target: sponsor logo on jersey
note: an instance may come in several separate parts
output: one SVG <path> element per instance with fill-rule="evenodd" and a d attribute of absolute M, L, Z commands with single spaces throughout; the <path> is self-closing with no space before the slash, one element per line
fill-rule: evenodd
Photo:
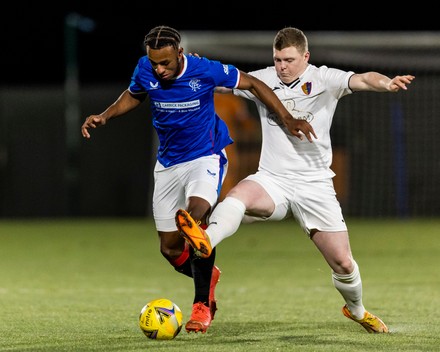
<path fill-rule="evenodd" d="M 181 102 L 154 102 L 154 104 L 157 108 L 170 109 L 185 109 L 192 108 L 200 106 L 200 100 L 193 100 L 195 101 Z"/>

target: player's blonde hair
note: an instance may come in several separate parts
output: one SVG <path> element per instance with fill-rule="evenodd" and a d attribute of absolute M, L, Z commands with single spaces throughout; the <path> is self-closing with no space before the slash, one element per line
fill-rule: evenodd
<path fill-rule="evenodd" d="M 285 48 L 293 46 L 297 49 L 299 53 L 303 54 L 308 51 L 308 42 L 307 38 L 304 33 L 300 30 L 296 28 L 292 27 L 287 27 L 280 30 L 276 35 L 274 39 L 273 45 L 274 49 L 279 51 Z"/>

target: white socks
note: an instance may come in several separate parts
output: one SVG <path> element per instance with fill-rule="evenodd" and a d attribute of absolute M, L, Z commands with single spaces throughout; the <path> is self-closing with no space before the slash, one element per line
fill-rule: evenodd
<path fill-rule="evenodd" d="M 238 199 L 231 197 L 226 197 L 223 201 L 217 204 L 213 212 L 209 218 L 209 223 L 208 228 L 204 231 L 209 235 L 211 246 L 214 247 L 224 239 L 235 233 L 238 229 L 244 216 L 246 208 L 244 204 Z"/>
<path fill-rule="evenodd" d="M 343 275 L 332 272 L 332 277 L 334 286 L 340 293 L 343 297 L 346 302 L 349 309 L 352 315 L 357 319 L 362 319 L 364 315 L 365 311 L 362 300 L 362 283 L 360 274 L 359 269 L 357 264 L 353 259 L 354 268 L 353 272 L 347 275 Z"/>

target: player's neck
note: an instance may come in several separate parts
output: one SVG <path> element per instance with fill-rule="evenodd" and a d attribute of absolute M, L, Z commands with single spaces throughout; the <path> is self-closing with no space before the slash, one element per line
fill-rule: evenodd
<path fill-rule="evenodd" d="M 178 61 L 178 66 L 177 73 L 176 77 L 178 77 L 182 72 L 184 68 L 185 64 L 185 59 L 183 55 L 182 56 Z"/>

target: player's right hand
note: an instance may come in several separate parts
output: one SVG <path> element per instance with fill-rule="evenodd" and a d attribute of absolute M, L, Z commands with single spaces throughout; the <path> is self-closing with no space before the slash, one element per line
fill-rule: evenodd
<path fill-rule="evenodd" d="M 81 132 L 83 137 L 86 138 L 90 138 L 90 134 L 88 130 L 90 128 L 95 128 L 99 126 L 105 125 L 107 121 L 102 115 L 89 115 L 91 116 L 87 117 L 81 128 Z"/>

